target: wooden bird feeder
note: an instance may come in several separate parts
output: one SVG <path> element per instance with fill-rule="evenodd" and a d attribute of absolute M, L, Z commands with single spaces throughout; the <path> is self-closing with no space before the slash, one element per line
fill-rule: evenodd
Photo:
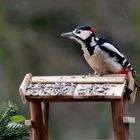
<path fill-rule="evenodd" d="M 49 103 L 52 102 L 86 102 L 84 101 L 90 102 L 94 102 L 98 101 L 103 102 L 110 102 L 112 110 L 112 116 L 114 132 L 114 140 L 129 140 L 129 123 L 134 123 L 136 118 L 129 117 L 128 110 L 128 105 L 130 101 L 134 102 L 135 100 L 136 88 L 134 84 L 134 81 L 130 73 L 129 79 L 129 84 L 127 81 L 125 75 L 121 74 L 105 75 L 100 77 L 95 75 L 93 76 L 73 75 L 75 76 L 33 76 L 27 73 L 19 89 L 20 93 L 23 103 L 29 102 L 30 106 L 31 119 L 25 121 L 25 125 L 32 125 L 32 136 L 33 140 L 48 140 L 48 130 L 49 108 Z M 126 91 L 126 82 L 127 86 L 133 90 L 133 93 L 129 94 Z"/>

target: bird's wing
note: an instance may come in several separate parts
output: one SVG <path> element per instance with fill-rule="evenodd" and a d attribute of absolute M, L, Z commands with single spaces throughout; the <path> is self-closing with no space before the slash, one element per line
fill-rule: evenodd
<path fill-rule="evenodd" d="M 131 65 L 127 59 L 125 57 L 114 45 L 109 42 L 106 41 L 102 39 L 99 39 L 99 46 L 101 49 L 102 50 L 108 54 L 110 56 L 108 57 L 116 58 L 116 62 L 118 62 L 121 66 L 122 64 L 122 66 L 125 70 L 127 68 L 128 69 L 132 69 L 133 70 L 132 66 Z"/>
<path fill-rule="evenodd" d="M 110 55 L 109 56 L 113 57 L 112 58 L 116 57 L 116 61 L 122 65 L 124 69 L 129 69 L 133 72 L 132 73 L 136 87 L 140 90 L 140 83 L 137 81 L 135 76 L 134 75 L 134 74 L 137 75 L 137 73 L 126 58 L 125 58 L 123 54 L 121 53 L 120 52 L 115 46 L 109 43 L 103 42 L 105 43 L 103 43 L 99 46 L 103 48 L 101 49 Z"/>

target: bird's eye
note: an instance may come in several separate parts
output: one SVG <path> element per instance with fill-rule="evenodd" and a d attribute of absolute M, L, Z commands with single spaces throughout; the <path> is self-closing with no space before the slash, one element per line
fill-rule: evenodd
<path fill-rule="evenodd" d="M 79 30 L 77 30 L 76 33 L 79 34 L 82 32 Z"/>

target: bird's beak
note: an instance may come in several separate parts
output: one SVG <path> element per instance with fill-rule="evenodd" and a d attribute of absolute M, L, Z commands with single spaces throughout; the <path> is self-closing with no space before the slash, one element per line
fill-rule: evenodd
<path fill-rule="evenodd" d="M 73 32 L 68 32 L 66 33 L 62 33 L 61 36 L 64 37 L 73 38 L 75 36 Z"/>

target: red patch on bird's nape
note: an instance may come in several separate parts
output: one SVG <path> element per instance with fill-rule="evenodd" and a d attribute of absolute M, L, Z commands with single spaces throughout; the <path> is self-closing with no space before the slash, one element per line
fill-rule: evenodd
<path fill-rule="evenodd" d="M 119 74 L 125 74 L 127 76 L 130 71 L 132 71 L 132 69 L 124 69 L 120 71 Z"/>
<path fill-rule="evenodd" d="M 92 33 L 95 33 L 95 31 L 93 27 L 91 27 L 90 30 Z"/>

